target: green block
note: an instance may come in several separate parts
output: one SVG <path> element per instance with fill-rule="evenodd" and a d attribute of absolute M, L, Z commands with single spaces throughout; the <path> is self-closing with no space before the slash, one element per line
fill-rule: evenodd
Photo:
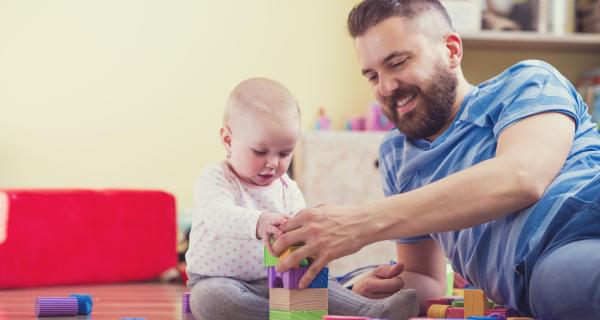
<path fill-rule="evenodd" d="M 279 262 L 279 258 L 271 255 L 268 251 L 267 247 L 265 246 L 264 245 L 264 249 L 263 262 L 265 267 L 277 266 L 278 262 Z M 308 259 L 304 258 L 299 265 L 305 267 L 309 266 Z"/>
<path fill-rule="evenodd" d="M 269 319 L 272 320 L 321 320 L 325 314 L 327 316 L 327 310 L 322 310 L 300 311 L 291 311 L 273 310 L 269 310 Z"/>
<path fill-rule="evenodd" d="M 268 250 L 266 246 L 264 246 L 264 264 L 266 267 L 277 266 L 279 260 L 278 257 L 272 256 L 268 251 Z"/>
<path fill-rule="evenodd" d="M 455 307 L 464 308 L 464 301 L 453 301 L 452 303 L 452 307 Z"/>

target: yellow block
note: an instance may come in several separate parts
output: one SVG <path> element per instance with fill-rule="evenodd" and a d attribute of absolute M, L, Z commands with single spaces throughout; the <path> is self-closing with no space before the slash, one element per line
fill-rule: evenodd
<path fill-rule="evenodd" d="M 485 296 L 482 290 L 477 289 L 473 290 L 464 290 L 464 317 L 465 319 L 471 316 L 484 316 L 485 302 L 486 301 Z"/>

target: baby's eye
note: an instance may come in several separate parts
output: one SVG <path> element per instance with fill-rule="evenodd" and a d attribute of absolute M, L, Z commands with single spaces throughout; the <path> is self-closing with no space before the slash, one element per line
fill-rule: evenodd
<path fill-rule="evenodd" d="M 253 149 L 254 154 L 258 156 L 265 156 L 267 153 L 267 151 L 261 150 L 257 150 Z"/>
<path fill-rule="evenodd" d="M 290 152 L 282 152 L 281 154 L 280 152 L 280 157 L 284 157 L 283 158 L 287 157 L 292 153 Z"/>

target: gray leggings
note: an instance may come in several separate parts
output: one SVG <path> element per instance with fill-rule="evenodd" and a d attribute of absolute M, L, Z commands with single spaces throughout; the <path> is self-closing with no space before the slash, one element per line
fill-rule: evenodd
<path fill-rule="evenodd" d="M 267 279 L 263 279 L 247 282 L 229 278 L 220 277 L 202 278 L 192 286 L 190 301 L 193 314 L 197 320 L 232 319 L 264 320 L 269 318 L 269 304 Z M 407 299 L 398 299 L 398 296 L 379 300 L 368 299 L 352 292 L 333 280 L 329 280 L 328 286 L 329 300 L 329 314 L 363 316 L 378 318 L 385 315 L 386 318 L 405 319 L 416 312 L 416 295 L 411 291 L 404 292 Z M 388 314 L 390 304 L 395 304 L 392 318 Z M 407 304 L 402 306 L 397 304 Z"/>

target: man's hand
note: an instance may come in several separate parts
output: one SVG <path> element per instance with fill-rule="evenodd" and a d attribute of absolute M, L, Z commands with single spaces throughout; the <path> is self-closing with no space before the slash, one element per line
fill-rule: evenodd
<path fill-rule="evenodd" d="M 359 251 L 363 246 L 375 241 L 369 237 L 370 232 L 365 228 L 371 226 L 368 222 L 370 217 L 360 210 L 359 206 L 345 206 L 324 205 L 304 210 L 287 221 L 281 228 L 285 232 L 273 244 L 273 254 L 278 255 L 288 247 L 300 243 L 304 244 L 288 257 L 279 263 L 277 270 L 283 272 L 299 264 L 302 259 L 310 257 L 315 259 L 299 283 L 299 289 L 306 288 L 323 267 L 334 259 Z"/>
<path fill-rule="evenodd" d="M 394 265 L 381 265 L 358 281 L 357 283 L 353 285 L 352 291 L 353 291 L 365 297 L 373 299 L 381 299 L 392 295 L 400 290 L 404 287 L 404 282 L 400 275 L 404 268 L 402 262 Z"/>
<path fill-rule="evenodd" d="M 257 223 L 256 234 L 258 239 L 262 239 L 264 244 L 268 247 L 269 252 L 273 252 L 270 240 L 272 236 L 275 239 L 280 236 L 284 232 L 279 228 L 286 223 L 290 216 L 281 214 L 268 212 L 265 212 L 261 214 Z"/>

